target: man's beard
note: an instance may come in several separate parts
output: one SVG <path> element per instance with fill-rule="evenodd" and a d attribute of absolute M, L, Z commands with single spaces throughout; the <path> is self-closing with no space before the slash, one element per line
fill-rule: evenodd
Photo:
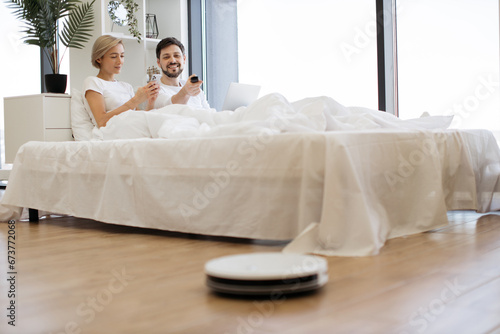
<path fill-rule="evenodd" d="M 178 68 L 178 72 L 174 73 L 168 72 L 168 64 L 167 66 L 167 70 L 164 70 L 162 67 L 162 71 L 167 77 L 171 78 L 175 78 L 179 77 L 182 72 L 183 72 L 183 67 L 182 69 L 179 65 Z"/>

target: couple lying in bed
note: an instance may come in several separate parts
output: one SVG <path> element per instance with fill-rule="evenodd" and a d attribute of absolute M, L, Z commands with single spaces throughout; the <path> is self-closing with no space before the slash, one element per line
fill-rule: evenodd
<path fill-rule="evenodd" d="M 188 104 L 196 108 L 210 108 L 200 87 L 203 81 L 194 82 L 181 82 L 179 77 L 184 68 L 186 58 L 183 44 L 174 38 L 166 38 L 159 43 L 157 49 L 158 64 L 162 69 L 164 74 L 160 82 L 152 81 L 143 87 L 139 88 L 135 94 L 131 84 L 115 81 L 115 75 L 119 74 L 124 63 L 124 48 L 121 39 L 107 35 L 98 38 L 93 45 L 91 60 L 93 66 L 99 69 L 97 76 L 88 77 L 84 82 L 84 92 L 97 126 L 104 127 L 111 118 L 128 110 L 134 110 L 141 104 L 147 101 L 146 110 L 156 109 L 172 103 Z"/>
<path fill-rule="evenodd" d="M 353 130 L 379 128 L 428 129 L 449 127 L 451 117 L 434 116 L 411 120 L 401 120 L 390 114 L 364 108 L 345 107 L 328 97 L 310 98 L 291 103 L 279 94 L 271 94 L 259 99 L 249 106 L 230 111 L 217 112 L 210 108 L 200 87 L 202 82 L 180 82 L 179 78 L 185 61 L 185 57 L 182 44 L 173 38 L 162 40 L 157 47 L 158 64 L 164 73 L 162 77 L 163 84 L 153 81 L 140 88 L 135 92 L 130 84 L 115 80 L 115 75 L 119 74 L 124 62 L 124 47 L 120 39 L 105 34 L 96 40 L 92 53 L 92 64 L 100 70 L 97 76 L 87 78 L 84 83 L 84 95 L 93 118 L 94 125 L 93 138 L 101 140 L 147 138 L 177 138 L 231 135 L 243 135 L 274 134 L 286 132 L 320 132 L 338 130 Z M 147 104 L 145 110 L 135 110 L 143 103 Z"/>

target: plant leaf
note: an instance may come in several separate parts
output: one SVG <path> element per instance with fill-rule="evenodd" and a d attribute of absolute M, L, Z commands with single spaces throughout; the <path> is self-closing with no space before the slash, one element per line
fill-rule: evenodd
<path fill-rule="evenodd" d="M 93 6 L 95 0 L 89 3 L 84 3 L 72 9 L 61 32 L 61 40 L 64 45 L 71 48 L 81 49 L 84 47 L 83 43 L 86 43 L 92 35 L 94 15 Z"/>

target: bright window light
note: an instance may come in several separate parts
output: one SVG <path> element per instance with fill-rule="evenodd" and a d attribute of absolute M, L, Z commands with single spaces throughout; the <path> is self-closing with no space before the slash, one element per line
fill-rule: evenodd
<path fill-rule="evenodd" d="M 36 46 L 31 46 L 23 43 L 22 39 L 23 35 L 21 31 L 25 29 L 23 25 L 14 15 L 8 7 L 8 3 L 2 2 L 0 5 L 0 20 L 2 23 L 2 32 L 0 35 L 0 63 L 2 67 L 0 79 L 0 137 L 1 165 L 4 166 L 5 159 L 4 156 L 5 149 L 4 142 L 4 121 L 3 112 L 4 106 L 3 97 L 36 94 L 40 93 L 40 48 Z"/>
<path fill-rule="evenodd" d="M 453 128 L 482 128 L 492 130 L 496 135 L 500 134 L 499 61 L 499 13 L 498 0 L 398 0 L 397 22 L 399 89 L 399 114 L 402 119 L 418 117 L 425 111 L 432 115 L 454 115 Z"/>
<path fill-rule="evenodd" d="M 307 97 L 327 95 L 346 105 L 355 105 L 378 109 L 375 0 L 307 0 L 238 0 L 239 83 L 258 84 L 262 86 L 261 94 L 277 92 L 285 96 L 288 100 L 293 101 Z"/>

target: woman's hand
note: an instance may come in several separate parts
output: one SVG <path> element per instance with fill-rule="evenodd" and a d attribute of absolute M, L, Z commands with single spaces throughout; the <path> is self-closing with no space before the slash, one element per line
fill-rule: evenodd
<path fill-rule="evenodd" d="M 138 89 L 135 95 L 135 98 L 138 103 L 139 104 L 147 100 L 149 101 L 150 99 L 154 98 L 155 101 L 158 95 L 160 86 L 159 86 L 158 82 L 154 81 L 150 82 L 144 86 L 139 88 Z"/>
<path fill-rule="evenodd" d="M 160 88 L 160 84 L 156 81 L 152 81 L 146 85 L 147 97 L 147 101 L 148 101 L 147 105 L 146 110 L 149 110 L 154 109 L 155 102 L 159 94 Z"/>
<path fill-rule="evenodd" d="M 155 81 L 151 81 L 144 86 L 139 88 L 138 89 L 133 99 L 134 99 L 137 104 L 138 105 L 144 102 L 145 101 L 147 101 L 147 106 L 144 110 L 150 110 L 154 108 L 154 104 L 158 96 L 160 88 L 159 83 Z"/>

